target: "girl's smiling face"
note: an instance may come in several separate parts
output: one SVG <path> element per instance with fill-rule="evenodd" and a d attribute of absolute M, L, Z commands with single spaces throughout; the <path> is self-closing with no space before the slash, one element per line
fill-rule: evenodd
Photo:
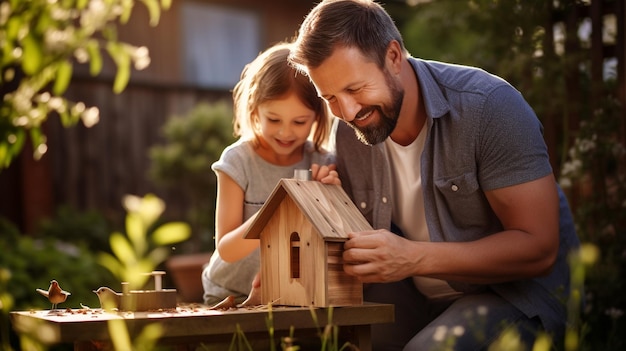
<path fill-rule="evenodd" d="M 256 110 L 257 118 L 260 128 L 261 143 L 260 147 L 256 150 L 258 154 L 268 162 L 279 165 L 290 165 L 302 160 L 303 146 L 309 137 L 312 127 L 316 119 L 315 112 L 302 103 L 296 94 L 290 93 L 283 98 L 270 100 L 260 104 Z"/>

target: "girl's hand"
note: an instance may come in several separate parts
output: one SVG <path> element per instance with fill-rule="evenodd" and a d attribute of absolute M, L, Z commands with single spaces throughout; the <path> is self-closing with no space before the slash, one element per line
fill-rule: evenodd
<path fill-rule="evenodd" d="M 261 274 L 262 273 L 258 272 L 255 277 L 252 283 L 250 292 L 247 299 L 236 307 L 244 307 L 262 305 L 260 288 L 261 286 Z"/>
<path fill-rule="evenodd" d="M 321 183 L 327 184 L 342 185 L 337 172 L 335 164 L 325 165 L 312 164 L 311 167 L 312 179 L 315 180 L 322 182 Z"/>

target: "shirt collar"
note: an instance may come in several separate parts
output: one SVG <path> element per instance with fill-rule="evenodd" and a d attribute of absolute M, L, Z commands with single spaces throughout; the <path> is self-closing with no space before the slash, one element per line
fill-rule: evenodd
<path fill-rule="evenodd" d="M 427 116 L 430 118 L 438 118 L 443 116 L 450 111 L 450 106 L 446 98 L 444 97 L 441 86 L 438 84 L 433 75 L 432 68 L 429 62 L 424 60 L 411 57 L 408 58 L 415 72 L 420 89 L 422 93 L 421 96 L 424 102 Z"/>

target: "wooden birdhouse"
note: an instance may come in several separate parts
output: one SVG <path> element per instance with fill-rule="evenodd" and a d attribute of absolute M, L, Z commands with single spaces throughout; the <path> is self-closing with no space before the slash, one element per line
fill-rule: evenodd
<path fill-rule="evenodd" d="M 363 303 L 362 284 L 354 277 L 347 275 L 343 270 L 343 245 L 347 238 L 347 233 L 353 231 L 372 230 L 371 226 L 339 185 L 326 185 L 316 181 L 292 179 L 281 179 L 249 228 L 244 237 L 260 239 L 261 302 L 279 305 L 304 306 L 359 305 Z"/>

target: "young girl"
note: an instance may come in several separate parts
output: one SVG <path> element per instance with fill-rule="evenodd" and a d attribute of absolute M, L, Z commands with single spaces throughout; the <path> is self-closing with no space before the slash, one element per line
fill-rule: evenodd
<path fill-rule="evenodd" d="M 216 249 L 202 275 L 205 304 L 213 305 L 229 296 L 234 296 L 237 303 L 244 301 L 251 290 L 253 280 L 258 272 L 260 264 L 259 239 L 246 239 L 242 237 L 255 216 L 281 178 L 293 178 L 295 169 L 311 169 L 313 179 L 330 184 L 340 184 L 334 165 L 334 156 L 322 148 L 328 140 L 331 122 L 326 107 L 307 77 L 300 74 L 290 66 L 287 60 L 290 48 L 290 43 L 279 43 L 262 53 L 243 69 L 242 75 L 233 92 L 234 108 L 234 131 L 239 140 L 225 149 L 219 160 L 211 166 L 216 173 L 218 184 L 216 214 Z"/>

